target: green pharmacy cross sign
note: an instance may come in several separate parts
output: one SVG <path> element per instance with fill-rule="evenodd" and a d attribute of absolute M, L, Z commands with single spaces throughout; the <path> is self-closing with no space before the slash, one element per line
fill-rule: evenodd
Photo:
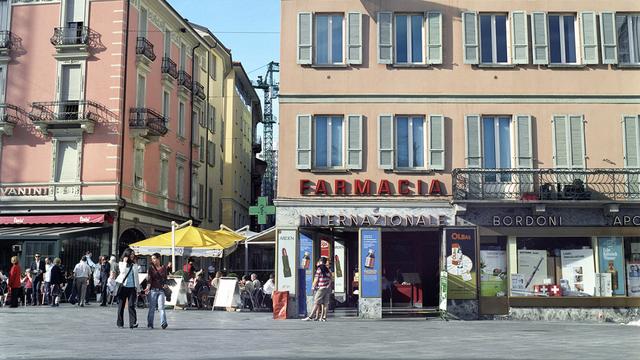
<path fill-rule="evenodd" d="M 268 204 L 268 197 L 258 197 L 258 205 L 249 207 L 249 215 L 258 217 L 258 224 L 263 225 L 267 223 L 267 215 L 275 215 L 276 211 L 276 207 L 272 205 L 270 207 Z"/>

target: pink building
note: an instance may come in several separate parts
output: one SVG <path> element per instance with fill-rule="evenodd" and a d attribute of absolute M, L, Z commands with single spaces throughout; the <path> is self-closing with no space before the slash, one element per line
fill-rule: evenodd
<path fill-rule="evenodd" d="M 193 109 L 207 109 L 204 88 L 192 80 L 200 78 L 193 72 L 208 71 L 208 45 L 195 31 L 166 1 L 80 0 L 38 1 L 0 1 L 0 98 L 2 115 L 0 124 L 0 268 L 6 268 L 11 255 L 17 251 L 29 264 L 35 251 L 47 257 L 62 255 L 63 263 L 70 267 L 87 249 L 96 254 L 116 254 L 129 243 L 169 230 L 171 220 L 186 220 L 197 211 L 198 187 L 193 185 L 194 163 L 198 153 L 198 122 L 191 115 L 208 116 Z"/>

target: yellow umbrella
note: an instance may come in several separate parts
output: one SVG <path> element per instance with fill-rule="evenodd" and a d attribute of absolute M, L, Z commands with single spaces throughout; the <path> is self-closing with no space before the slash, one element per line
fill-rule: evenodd
<path fill-rule="evenodd" d="M 225 229 L 215 230 L 208 230 L 199 228 L 192 226 L 187 226 L 174 231 L 175 235 L 175 255 L 186 256 L 219 257 L 229 254 L 236 249 L 237 242 L 246 238 L 232 231 Z M 150 255 L 156 252 L 168 256 L 172 255 L 172 232 L 168 232 L 154 237 L 131 244 L 130 247 L 139 254 L 146 255 Z"/>

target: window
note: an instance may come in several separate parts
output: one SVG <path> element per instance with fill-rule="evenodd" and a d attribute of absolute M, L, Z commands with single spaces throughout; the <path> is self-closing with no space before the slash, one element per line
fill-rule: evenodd
<path fill-rule="evenodd" d="M 208 144 L 207 149 L 207 161 L 208 165 L 215 166 L 215 145 L 212 141 L 208 141 L 207 144 Z"/>
<path fill-rule="evenodd" d="M 193 109 L 195 110 L 192 113 L 191 123 L 192 137 L 193 139 L 197 139 L 199 135 L 199 125 L 198 127 L 199 119 L 197 109 Z"/>
<path fill-rule="evenodd" d="M 142 7 L 140 8 L 139 19 L 139 36 L 142 37 L 146 37 L 147 35 L 148 21 L 148 11 L 146 8 Z"/>
<path fill-rule="evenodd" d="M 622 64 L 629 64 L 640 65 L 640 14 L 624 15 L 616 14 L 616 25 L 618 45 L 618 61 Z"/>
<path fill-rule="evenodd" d="M 425 129 L 423 116 L 396 116 L 396 127 L 395 131 L 396 135 L 396 166 L 399 168 L 425 168 Z"/>
<path fill-rule="evenodd" d="M 183 102 L 179 102 L 178 132 L 178 136 L 184 138 L 185 134 L 185 106 Z"/>
<path fill-rule="evenodd" d="M 74 140 L 70 141 L 58 141 L 57 146 L 56 163 L 55 182 L 75 182 L 79 180 L 78 172 L 79 168 L 78 142 Z"/>
<path fill-rule="evenodd" d="M 581 169 L 585 167 L 585 153 L 584 130 L 584 121 L 582 115 L 554 115 L 553 120 L 554 154 L 555 168 L 576 168 Z"/>
<path fill-rule="evenodd" d="M 134 162 L 135 160 L 134 169 L 134 187 L 141 189 L 145 188 L 144 187 L 144 176 L 143 178 L 144 170 L 144 145 L 136 143 L 134 146 Z"/>
<path fill-rule="evenodd" d="M 186 51 L 186 46 L 183 42 L 180 47 L 180 60 L 179 69 L 182 70 L 186 71 L 186 55 L 187 49 Z"/>
<path fill-rule="evenodd" d="M 136 107 L 141 108 L 145 107 L 146 85 L 146 80 L 144 76 L 138 73 L 137 82 L 136 104 Z"/>
<path fill-rule="evenodd" d="M 1 0 L 3 1 L 0 1 L 0 31 L 6 31 L 10 30 L 10 23 L 9 25 L 10 20 L 11 6 L 10 1 L 5 0 Z"/>
<path fill-rule="evenodd" d="M 512 167 L 511 158 L 512 149 L 511 148 L 511 116 L 482 116 L 482 135 L 483 157 L 483 167 L 486 169 L 508 169 Z M 485 176 L 485 181 L 489 181 L 494 182 L 498 180 L 495 174 L 489 174 Z M 502 174 L 501 181 L 510 181 L 510 176 L 507 174 Z"/>
<path fill-rule="evenodd" d="M 170 122 L 170 93 L 167 91 L 163 91 L 163 101 L 162 112 L 165 119 L 166 124 L 164 125 L 168 128 L 169 128 Z"/>
<path fill-rule="evenodd" d="M 343 116 L 316 116 L 314 119 L 314 164 L 316 168 L 335 168 L 344 166 L 343 157 Z"/>
<path fill-rule="evenodd" d="M 199 206 L 198 199 L 199 201 L 198 189 L 199 191 L 198 184 L 198 177 L 197 172 L 193 172 L 192 174 L 190 190 L 191 192 L 191 198 L 192 206 L 197 209 Z M 192 211 L 194 210 L 196 209 L 192 209 Z"/>
<path fill-rule="evenodd" d="M 504 63 L 508 63 L 507 48 L 507 15 L 497 14 L 480 14 L 480 36 L 481 62 L 491 64 Z"/>
<path fill-rule="evenodd" d="M 171 56 L 171 31 L 167 28 L 164 32 L 164 57 L 170 58 Z"/>
<path fill-rule="evenodd" d="M 316 63 L 321 65 L 332 64 L 338 64 L 343 63 L 343 16 L 330 14 L 331 15 L 316 15 Z"/>
<path fill-rule="evenodd" d="M 208 193 L 207 212 L 207 217 L 209 222 L 212 222 L 213 220 L 213 192 L 212 188 L 208 188 Z"/>
<path fill-rule="evenodd" d="M 167 197 L 168 195 L 168 160 L 165 155 L 160 155 L 162 156 L 160 166 L 160 194 L 163 196 Z"/>
<path fill-rule="evenodd" d="M 550 56 L 550 63 L 555 64 L 573 64 L 577 62 L 576 55 L 576 43 L 575 20 L 575 15 L 549 15 L 548 20 Z"/>
<path fill-rule="evenodd" d="M 396 63 L 402 64 L 415 63 L 424 63 L 423 50 L 423 15 L 408 15 L 404 14 L 395 16 L 395 23 Z"/>
<path fill-rule="evenodd" d="M 176 171 L 176 197 L 177 201 L 181 202 L 184 201 L 184 178 L 185 174 L 184 161 L 179 159 L 177 164 Z"/>
<path fill-rule="evenodd" d="M 205 211 L 204 204 L 204 198 L 205 194 L 204 185 L 199 183 L 198 188 L 198 216 L 200 219 L 204 218 L 204 209 Z"/>
<path fill-rule="evenodd" d="M 215 81 L 216 80 L 217 70 L 217 59 L 215 55 L 211 54 L 209 56 L 209 74 L 211 78 Z"/>
<path fill-rule="evenodd" d="M 204 162 L 205 160 L 205 140 L 204 136 L 202 136 L 200 137 L 199 156 L 199 160 L 200 162 Z"/>
<path fill-rule="evenodd" d="M 210 105 L 209 104 L 208 122 L 207 126 L 209 130 L 211 133 L 215 133 L 215 122 L 216 110 L 214 106 Z"/>

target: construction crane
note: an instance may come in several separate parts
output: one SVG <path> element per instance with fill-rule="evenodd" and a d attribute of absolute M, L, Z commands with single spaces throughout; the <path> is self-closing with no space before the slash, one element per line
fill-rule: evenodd
<path fill-rule="evenodd" d="M 273 147 L 273 138 L 274 126 L 277 122 L 273 112 L 273 100 L 278 97 L 279 89 L 279 83 L 277 79 L 274 79 L 274 74 L 279 73 L 279 63 L 271 61 L 267 66 L 267 70 L 265 76 L 258 76 L 258 80 L 252 83 L 254 88 L 263 90 L 264 94 L 263 132 L 263 156 L 267 166 L 262 182 L 262 196 L 266 196 L 271 201 L 275 198 L 276 192 L 277 156 L 276 151 Z"/>

